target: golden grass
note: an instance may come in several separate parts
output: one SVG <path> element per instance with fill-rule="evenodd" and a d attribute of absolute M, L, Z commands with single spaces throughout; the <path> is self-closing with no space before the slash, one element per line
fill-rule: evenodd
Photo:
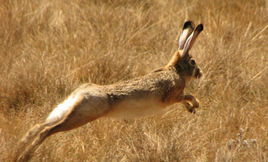
<path fill-rule="evenodd" d="M 202 22 L 205 28 L 199 37 L 191 52 L 199 65 L 203 70 L 205 76 L 198 81 L 194 81 L 189 84 L 186 90 L 200 99 L 202 105 L 195 115 L 188 113 L 184 107 L 179 104 L 174 105 L 167 114 L 133 121 L 113 121 L 109 119 L 99 119 L 80 128 L 69 132 L 56 134 L 45 141 L 35 153 L 32 161 L 89 161 L 114 161 L 161 162 L 185 161 L 197 162 L 214 161 L 218 162 L 245 161 L 263 162 L 268 160 L 268 15 L 268 3 L 264 0 L 238 0 L 234 1 L 210 0 L 199 1 L 195 0 L 173 0 L 169 1 L 161 0 L 136 1 L 124 0 L 113 1 L 109 0 L 88 1 L 84 0 L 42 0 L 38 1 L 28 0 L 0 0 L 0 125 L 0 161 L 8 161 L 17 142 L 28 129 L 35 124 L 44 120 L 50 111 L 68 95 L 71 91 L 84 82 L 93 82 L 99 84 L 108 84 L 142 75 L 158 67 L 165 65 L 176 48 L 175 38 L 185 20 L 191 19 L 198 23 Z"/>

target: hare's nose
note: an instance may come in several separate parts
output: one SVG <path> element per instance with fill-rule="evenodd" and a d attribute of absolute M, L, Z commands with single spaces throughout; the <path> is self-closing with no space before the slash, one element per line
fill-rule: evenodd
<path fill-rule="evenodd" d="M 202 73 L 200 69 L 198 68 L 197 67 L 195 74 L 196 77 L 198 78 L 202 77 Z"/>
<path fill-rule="evenodd" d="M 199 74 L 198 78 L 201 78 L 203 75 L 202 71 L 201 73 L 200 71 Z"/>

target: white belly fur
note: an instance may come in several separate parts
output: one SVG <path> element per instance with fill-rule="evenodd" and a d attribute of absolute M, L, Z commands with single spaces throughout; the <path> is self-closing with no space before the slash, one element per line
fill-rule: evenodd
<path fill-rule="evenodd" d="M 163 113 L 166 106 L 158 102 L 152 101 L 147 101 L 149 100 L 143 101 L 145 100 L 141 101 L 134 100 L 130 101 L 129 100 L 119 104 L 110 111 L 106 116 L 107 117 L 108 117 L 116 119 L 135 119 L 147 116 Z"/>

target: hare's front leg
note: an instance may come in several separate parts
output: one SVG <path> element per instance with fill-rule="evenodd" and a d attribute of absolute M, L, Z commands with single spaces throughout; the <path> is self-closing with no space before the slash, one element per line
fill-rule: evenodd
<path fill-rule="evenodd" d="M 195 110 L 195 108 L 197 108 L 199 107 L 199 103 L 198 98 L 197 100 L 194 96 L 190 95 L 184 95 L 183 103 L 186 107 L 188 111 L 193 113 L 197 112 Z"/>

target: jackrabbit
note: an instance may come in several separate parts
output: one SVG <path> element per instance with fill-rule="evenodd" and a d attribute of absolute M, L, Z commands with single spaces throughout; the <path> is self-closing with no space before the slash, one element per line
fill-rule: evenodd
<path fill-rule="evenodd" d="M 147 115 L 151 115 L 156 112 L 160 112 L 166 107 L 175 103 L 180 102 L 184 103 L 187 109 L 191 112 L 195 112 L 195 108 L 199 107 L 199 103 L 197 99 L 191 95 L 184 95 L 184 89 L 187 82 L 192 78 L 198 78 L 202 76 L 202 74 L 194 59 L 188 53 L 200 32 L 203 30 L 203 25 L 199 24 L 195 29 L 191 21 L 185 22 L 179 38 L 179 48 L 174 54 L 172 58 L 166 66 L 156 70 L 144 76 L 138 77 L 131 80 L 119 82 L 111 85 L 98 85 L 89 83 L 81 86 L 77 89 L 64 101 L 55 108 L 49 115 L 43 123 L 35 125 L 21 140 L 17 151 L 15 155 L 14 161 L 27 161 L 36 148 L 48 137 L 54 133 L 74 129 L 98 118 L 103 117 L 108 117 L 126 119 L 131 119 Z"/>

